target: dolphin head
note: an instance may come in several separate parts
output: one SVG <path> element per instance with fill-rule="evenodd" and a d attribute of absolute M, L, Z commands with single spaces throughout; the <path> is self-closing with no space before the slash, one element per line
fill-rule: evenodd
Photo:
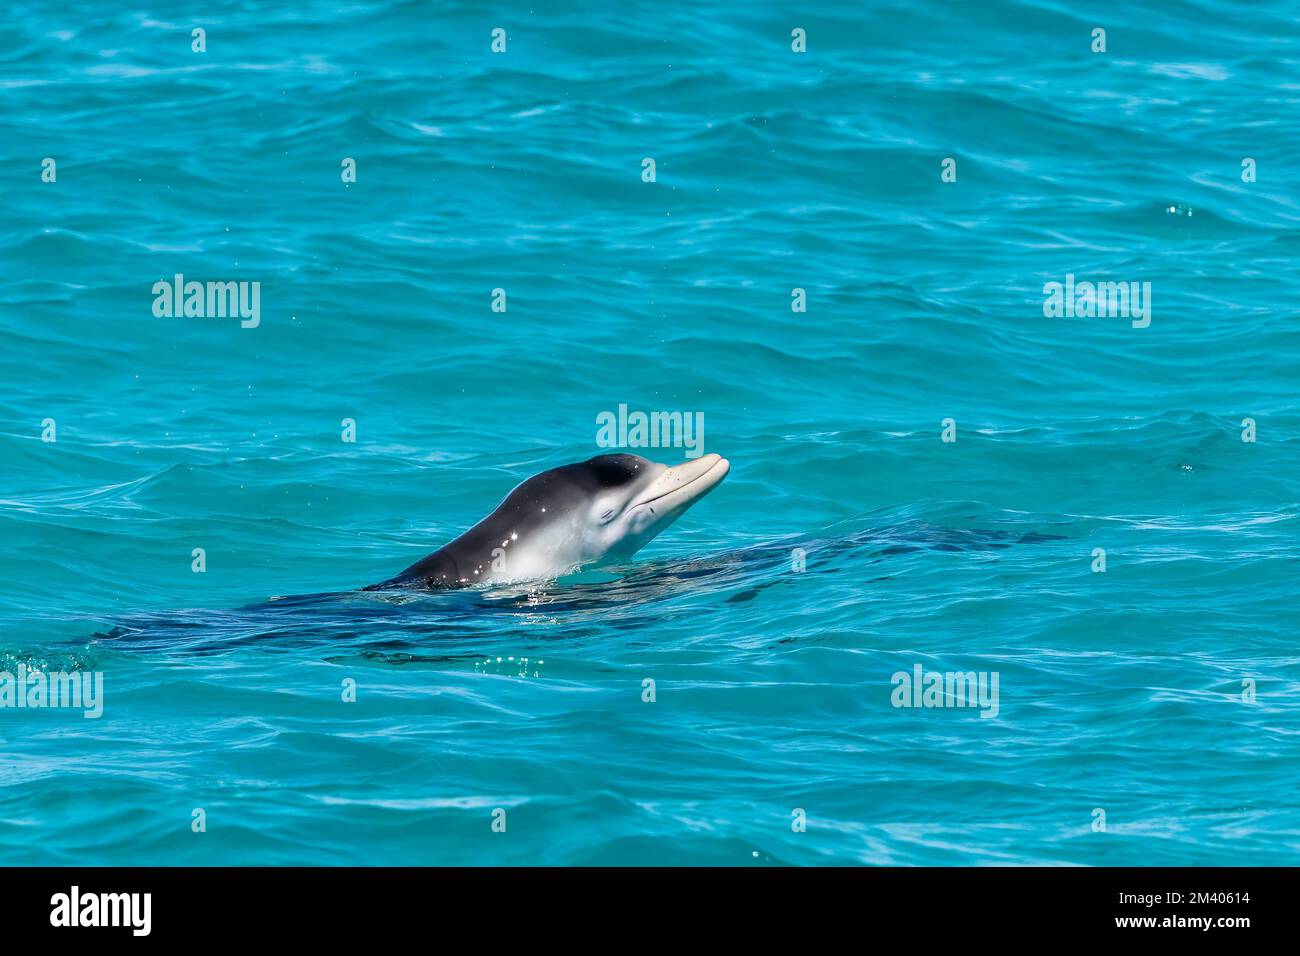
<path fill-rule="evenodd" d="M 599 480 L 601 488 L 593 493 L 585 517 L 587 530 L 583 550 L 588 561 L 608 557 L 627 557 L 641 549 L 722 481 L 729 472 L 729 461 L 715 454 L 706 455 L 669 467 L 632 454 L 600 455 L 573 467 L 584 470 Z"/>
<path fill-rule="evenodd" d="M 722 481 L 729 471 L 728 461 L 713 453 L 670 467 L 629 453 L 599 455 L 586 461 L 550 469 L 525 481 L 512 490 L 492 513 L 448 545 L 373 589 L 407 586 L 440 587 L 551 578 L 605 558 L 626 558 L 642 548 Z"/>
<path fill-rule="evenodd" d="M 627 558 L 646 545 L 726 476 L 730 463 L 714 453 L 670 467 L 630 453 L 600 455 L 586 461 L 554 468 L 522 483 L 508 495 L 496 512 L 468 534 L 472 535 L 484 526 L 509 533 L 498 542 L 506 554 L 491 579 L 510 580 L 552 577 L 607 558 Z"/>

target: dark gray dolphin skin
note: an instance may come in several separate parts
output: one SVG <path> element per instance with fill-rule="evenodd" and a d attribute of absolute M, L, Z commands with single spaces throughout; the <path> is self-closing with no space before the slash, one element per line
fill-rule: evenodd
<path fill-rule="evenodd" d="M 729 471 L 728 461 L 713 453 L 670 467 L 630 454 L 607 454 L 545 471 L 516 486 L 492 513 L 456 539 L 390 579 L 362 590 L 455 588 L 483 584 L 555 578 L 591 562 L 634 554 L 722 481 Z"/>

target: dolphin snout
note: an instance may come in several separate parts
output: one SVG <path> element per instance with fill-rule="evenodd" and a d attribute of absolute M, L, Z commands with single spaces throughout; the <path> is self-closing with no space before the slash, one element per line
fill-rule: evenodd
<path fill-rule="evenodd" d="M 708 454 L 695 459 L 689 459 L 681 464 L 667 469 L 646 491 L 646 495 L 638 504 L 650 505 L 659 511 L 683 510 L 697 501 L 719 484 L 729 471 L 729 461 L 716 454 Z"/>

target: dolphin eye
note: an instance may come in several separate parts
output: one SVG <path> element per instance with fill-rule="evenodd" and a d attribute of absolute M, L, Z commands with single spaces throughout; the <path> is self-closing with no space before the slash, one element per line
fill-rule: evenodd
<path fill-rule="evenodd" d="M 612 518 L 614 513 L 613 509 L 609 509 L 602 514 L 600 518 L 601 523 L 606 523 Z"/>

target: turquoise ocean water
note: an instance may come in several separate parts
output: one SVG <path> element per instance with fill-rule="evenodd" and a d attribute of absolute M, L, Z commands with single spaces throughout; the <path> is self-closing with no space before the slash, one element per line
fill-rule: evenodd
<path fill-rule="evenodd" d="M 103 716 L 67 709 L 0 708 L 0 862 L 14 864 L 1295 864 L 1300 862 L 1300 660 L 1296 595 L 1300 493 L 1297 308 L 1300 10 L 1292 3 L 1034 3 L 705 4 L 175 3 L 19 3 L 0 24 L 0 668 L 101 672 Z M 595 416 L 619 407 L 703 414 L 705 450 L 731 459 L 728 480 L 626 567 L 522 588 L 399 597 L 348 592 L 391 575 L 468 527 L 529 474 L 597 454 Z M 260 319 L 154 316 L 155 281 L 259 281 Z M 1149 319 L 1044 315 L 1046 282 L 1148 282 Z M 893 674 L 996 673 L 996 717 L 966 707 L 895 708 Z M 673 464 L 683 449 L 632 449 Z"/>

